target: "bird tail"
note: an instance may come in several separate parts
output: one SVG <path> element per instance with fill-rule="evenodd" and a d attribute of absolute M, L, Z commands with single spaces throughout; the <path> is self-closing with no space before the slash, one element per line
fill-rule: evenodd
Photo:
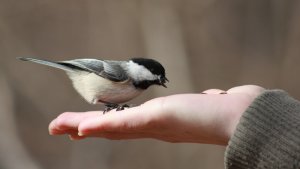
<path fill-rule="evenodd" d="M 64 70 L 68 72 L 73 72 L 74 70 L 73 68 L 66 65 L 62 64 L 58 62 L 51 61 L 39 59 L 24 57 L 18 57 L 17 59 L 24 61 L 29 61 L 44 65 L 48 66 L 53 67 Z"/>

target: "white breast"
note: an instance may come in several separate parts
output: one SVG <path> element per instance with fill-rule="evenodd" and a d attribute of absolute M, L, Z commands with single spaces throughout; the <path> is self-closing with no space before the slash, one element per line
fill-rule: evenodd
<path fill-rule="evenodd" d="M 70 77 L 73 83 L 74 88 L 75 88 L 82 97 L 88 102 L 92 104 L 103 103 L 101 102 L 114 103 L 123 103 L 128 101 L 139 95 L 142 91 L 143 90 L 138 90 L 132 85 L 130 80 L 123 82 L 113 82 L 107 79 L 101 77 L 93 73 L 83 72 L 73 72 L 68 74 Z"/>

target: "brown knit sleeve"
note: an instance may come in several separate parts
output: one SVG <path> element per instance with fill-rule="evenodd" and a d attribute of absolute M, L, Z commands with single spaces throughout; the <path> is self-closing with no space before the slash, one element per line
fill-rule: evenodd
<path fill-rule="evenodd" d="M 248 168 L 259 169 L 266 168 L 275 169 L 300 169 L 300 102 L 289 96 L 286 92 L 279 90 L 267 90 L 255 99 L 242 116 L 234 134 L 230 140 L 225 153 L 225 164 L 227 169 L 244 169 Z"/>

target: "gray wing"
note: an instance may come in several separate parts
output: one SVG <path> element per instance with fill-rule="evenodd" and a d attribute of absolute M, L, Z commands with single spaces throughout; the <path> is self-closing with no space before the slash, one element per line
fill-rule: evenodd
<path fill-rule="evenodd" d="M 110 61 L 106 60 L 90 59 L 75 59 L 75 60 L 56 62 L 67 66 L 76 67 L 79 69 L 85 70 L 96 74 L 104 78 L 106 78 L 113 81 L 118 82 L 124 81 L 128 79 L 128 77 L 121 65 L 122 63 L 122 61 Z"/>
<path fill-rule="evenodd" d="M 120 61 L 107 61 L 95 59 L 78 59 L 66 61 L 52 61 L 40 59 L 25 57 L 19 57 L 18 59 L 25 61 L 29 61 L 53 67 L 64 70 L 68 72 L 74 72 L 79 70 L 82 71 L 86 71 L 97 74 L 98 75 L 104 78 L 109 79 L 113 81 L 118 82 L 124 81 L 128 79 L 128 77 L 121 65 L 124 62 Z"/>
<path fill-rule="evenodd" d="M 121 61 L 103 61 L 103 65 L 104 69 L 100 74 L 102 77 L 106 77 L 111 80 L 119 82 L 121 81 L 125 81 L 125 80 L 129 79 L 126 72 L 122 66 L 120 66 L 124 63 Z"/>

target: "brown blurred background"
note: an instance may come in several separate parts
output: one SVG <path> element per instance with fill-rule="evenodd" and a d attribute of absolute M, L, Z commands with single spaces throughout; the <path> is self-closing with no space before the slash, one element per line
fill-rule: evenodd
<path fill-rule="evenodd" d="M 154 87 L 132 102 L 141 103 L 154 97 L 178 93 L 197 92 L 210 88 L 227 89 L 236 85 L 255 84 L 268 88 L 282 88 L 300 100 L 299 79 L 300 66 L 300 1 L 292 0 L 227 0 L 130 0 L 126 1 L 92 0 L 81 1 L 41 0 L 18 1 L 14 0 L 0 0 L 0 158 L 0 169 L 7 169 L 95 169 L 167 169 L 192 169 L 196 168 L 207 169 L 222 169 L 224 148 L 218 146 L 194 144 L 174 144 L 151 140 L 112 141 L 101 139 L 92 139 L 72 142 L 65 136 L 49 136 L 47 128 L 50 121 L 64 111 L 79 111 L 98 110 L 102 107 L 89 105 L 75 92 L 64 72 L 34 64 L 20 62 L 14 58 L 21 56 L 29 56 L 55 60 L 61 60 L 88 57 L 93 58 L 125 60 L 131 57 L 143 56 L 157 59 L 165 65 L 170 82 L 168 90 Z"/>

